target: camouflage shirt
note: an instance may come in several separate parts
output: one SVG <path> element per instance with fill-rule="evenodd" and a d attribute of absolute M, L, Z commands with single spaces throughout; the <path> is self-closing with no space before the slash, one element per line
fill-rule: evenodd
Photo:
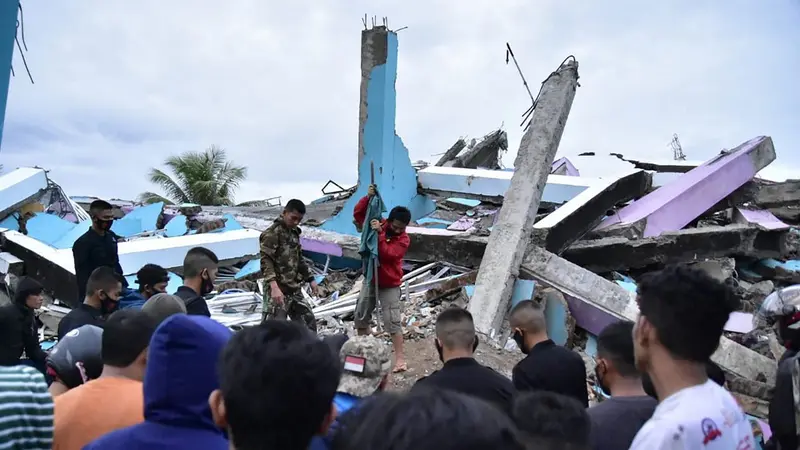
<path fill-rule="evenodd" d="M 267 229 L 260 235 L 260 246 L 261 270 L 266 284 L 275 280 L 284 295 L 298 291 L 303 283 L 313 280 L 310 270 L 302 258 L 300 240 L 301 229 L 297 228 L 293 230 L 287 228 L 279 218 Z"/>

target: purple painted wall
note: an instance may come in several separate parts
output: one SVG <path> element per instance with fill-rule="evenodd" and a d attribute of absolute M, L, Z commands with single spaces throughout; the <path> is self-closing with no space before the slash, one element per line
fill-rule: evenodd
<path fill-rule="evenodd" d="M 666 231 L 675 231 L 679 230 L 754 177 L 756 173 L 775 159 L 775 154 L 771 138 L 762 136 L 746 142 L 725 155 L 719 155 L 617 212 L 603 221 L 596 229 L 603 229 L 618 224 L 633 224 L 639 221 L 645 220 L 644 237 L 657 236 Z"/>

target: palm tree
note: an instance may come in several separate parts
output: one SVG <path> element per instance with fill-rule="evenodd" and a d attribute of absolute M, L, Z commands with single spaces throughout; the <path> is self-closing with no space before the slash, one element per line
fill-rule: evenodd
<path fill-rule="evenodd" d="M 172 204 L 192 203 L 203 205 L 234 205 L 234 192 L 247 177 L 247 168 L 243 166 L 238 166 L 227 159 L 226 150 L 213 145 L 202 152 L 187 152 L 179 156 L 172 156 L 166 159 L 165 163 L 172 175 L 156 168 L 151 169 L 149 175 L 150 181 L 161 188 L 165 195 L 161 195 L 153 192 L 140 193 L 139 200 L 147 204 L 161 202 Z"/>

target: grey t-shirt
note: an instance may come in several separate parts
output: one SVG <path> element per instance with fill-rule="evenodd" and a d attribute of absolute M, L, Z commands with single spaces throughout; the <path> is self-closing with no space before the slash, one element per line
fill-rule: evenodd
<path fill-rule="evenodd" d="M 657 405 L 657 401 L 653 398 L 648 396 L 638 396 L 634 397 L 612 397 L 587 410 L 591 421 L 591 441 L 593 450 L 628 450 L 639 430 L 652 415 Z"/>

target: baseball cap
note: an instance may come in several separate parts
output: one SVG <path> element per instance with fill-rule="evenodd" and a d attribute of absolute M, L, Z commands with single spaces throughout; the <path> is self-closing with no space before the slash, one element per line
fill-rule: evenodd
<path fill-rule="evenodd" d="M 382 380 L 390 371 L 392 366 L 390 349 L 383 341 L 372 336 L 356 336 L 345 342 L 339 353 L 343 368 L 342 376 L 337 391 L 359 397 L 366 397 L 375 393 Z"/>

